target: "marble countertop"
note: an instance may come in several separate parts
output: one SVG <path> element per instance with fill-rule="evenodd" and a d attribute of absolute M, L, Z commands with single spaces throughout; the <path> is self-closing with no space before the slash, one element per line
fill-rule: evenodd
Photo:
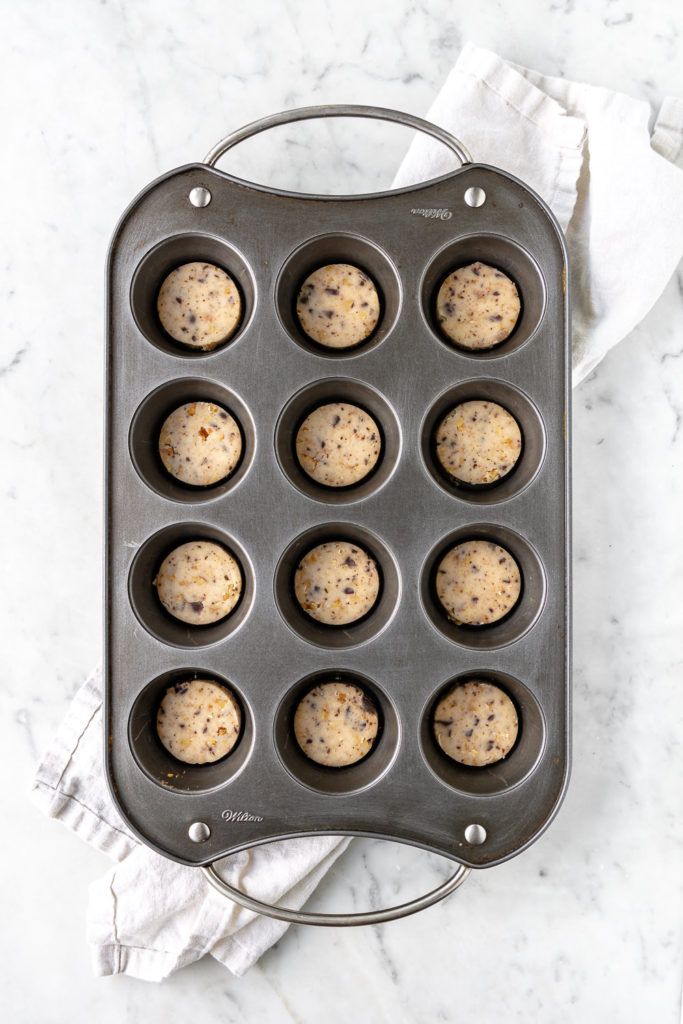
<path fill-rule="evenodd" d="M 4 468 L 2 484 L 4 762 L 11 779 L 1 793 L 7 837 L 0 854 L 6 888 L 2 935 L 5 1016 L 16 1022 L 204 1021 L 341 1022 L 360 1015 L 370 1022 L 641 1021 L 680 1024 L 683 966 L 683 833 L 681 825 L 681 549 L 683 380 L 683 273 L 680 268 L 649 315 L 574 392 L 574 771 L 566 802 L 548 831 L 522 856 L 476 876 L 444 904 L 401 923 L 359 930 L 293 929 L 245 976 L 237 979 L 208 957 L 157 986 L 124 977 L 93 979 L 84 929 L 88 884 L 106 871 L 108 861 L 32 807 L 27 796 L 37 761 L 86 674 L 101 657 L 103 270 L 108 239 L 121 212 L 140 188 L 164 171 L 199 158 L 227 131 L 266 113 L 314 102 L 372 103 L 424 115 L 468 38 L 536 70 L 622 90 L 657 107 L 667 94 L 683 95 L 683 15 L 667 0 L 568 0 L 530 8 L 520 0 L 500 4 L 318 2 L 108 2 L 3 4 L 3 122 L 7 148 L 1 171 L 4 233 L 0 391 Z M 360 191 L 388 187 L 408 144 L 405 132 L 387 125 L 379 147 L 363 124 L 341 123 L 293 127 L 250 143 L 221 164 L 246 178 L 294 189 Z M 414 851 L 357 842 L 323 885 L 324 902 L 351 886 L 359 904 L 383 896 L 400 899 L 410 885 L 439 874 Z"/>

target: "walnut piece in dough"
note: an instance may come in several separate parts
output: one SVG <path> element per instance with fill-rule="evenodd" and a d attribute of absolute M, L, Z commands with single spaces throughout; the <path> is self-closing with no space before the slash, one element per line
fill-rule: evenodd
<path fill-rule="evenodd" d="M 331 264 L 317 269 L 307 277 L 300 289 L 296 306 L 297 315 L 303 331 L 317 343 L 330 348 L 348 348 L 361 343 L 373 332 L 378 322 L 380 310 L 379 298 L 375 285 L 367 274 L 357 267 L 347 264 Z"/>
<path fill-rule="evenodd" d="M 473 350 L 486 350 L 499 344 L 509 336 L 517 323 L 521 308 L 518 292 L 514 282 L 498 269 L 479 262 L 475 262 L 448 275 L 440 287 L 437 297 L 437 320 L 444 334 L 458 346 Z"/>
<path fill-rule="evenodd" d="M 376 707 L 364 691 L 357 686 L 349 683 L 334 681 L 317 686 L 306 694 L 297 707 L 294 719 L 294 731 L 297 742 L 305 754 L 317 763 L 330 767 L 342 767 L 358 762 L 369 753 L 378 731 L 378 715 Z"/>

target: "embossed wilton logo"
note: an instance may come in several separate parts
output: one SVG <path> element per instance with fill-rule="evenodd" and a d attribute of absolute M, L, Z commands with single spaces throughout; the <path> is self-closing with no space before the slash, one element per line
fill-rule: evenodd
<path fill-rule="evenodd" d="M 251 814 L 245 810 L 239 811 L 227 809 L 222 812 L 223 820 L 231 822 L 241 822 L 245 821 L 254 822 L 260 822 L 264 819 L 260 816 Z"/>
<path fill-rule="evenodd" d="M 451 210 L 447 208 L 434 208 L 416 209 L 414 208 L 410 210 L 411 214 L 421 216 L 427 219 L 450 220 L 453 215 Z"/>

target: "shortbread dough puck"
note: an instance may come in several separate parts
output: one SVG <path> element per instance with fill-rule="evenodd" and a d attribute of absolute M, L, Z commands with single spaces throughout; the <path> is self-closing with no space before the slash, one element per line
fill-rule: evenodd
<path fill-rule="evenodd" d="M 325 625 L 347 625 L 360 619 L 372 609 L 379 595 L 380 580 L 376 563 L 362 548 L 350 542 L 340 540 L 321 544 L 312 549 L 303 557 L 296 570 L 294 580 L 295 596 L 301 607 L 310 617 Z"/>
<path fill-rule="evenodd" d="M 481 400 L 463 402 L 455 407 L 441 420 L 435 433 L 437 458 L 444 470 L 457 481 L 473 485 L 490 485 L 505 477 L 514 467 L 521 453 L 522 438 L 518 423 L 510 413 L 497 403 Z"/>
<path fill-rule="evenodd" d="M 320 406 L 309 414 L 298 429 L 295 442 L 297 458 L 304 472 L 315 481 L 329 487 L 344 487 L 358 483 L 374 469 L 381 452 L 381 437 L 378 426 L 370 414 L 355 405 L 338 402 Z"/>
<path fill-rule="evenodd" d="M 183 483 L 196 487 L 210 486 L 229 477 L 240 460 L 242 449 L 242 436 L 238 424 L 228 411 L 213 403 L 199 401 L 185 404 L 174 410 L 163 423 L 160 433 L 158 445 L 160 457 L 167 472 Z"/>
<path fill-rule="evenodd" d="M 242 589 L 242 575 L 239 565 L 230 553 L 220 545 L 213 542 L 199 540 L 185 543 L 176 548 L 164 559 L 154 581 L 160 601 L 169 613 L 179 620 L 194 625 L 204 625 L 218 621 L 230 613 L 238 602 Z"/>
<path fill-rule="evenodd" d="M 342 767 L 358 762 L 369 753 L 378 731 L 378 714 L 375 705 L 365 692 L 354 684 L 334 681 L 319 685 L 307 693 L 300 702 L 294 715 L 294 731 L 297 742 L 305 754 L 315 762 L 330 767 Z"/>
<path fill-rule="evenodd" d="M 240 707 L 232 692 L 227 687 L 207 679 L 193 679 L 175 684 L 168 689 L 158 709 L 156 726 L 159 738 L 164 747 L 177 759 L 189 764 L 202 764 L 216 761 L 227 755 L 233 749 L 239 738 L 241 726 L 241 714 Z"/>
<path fill-rule="evenodd" d="M 181 266 L 172 271 L 163 281 L 157 300 L 157 311 L 162 327 L 176 341 L 188 347 L 208 351 L 229 339 L 235 331 L 241 318 L 242 307 L 240 294 L 232 278 L 221 268 L 209 263 L 193 262 Z"/>
<path fill-rule="evenodd" d="M 521 306 L 516 284 L 500 270 L 480 262 L 476 262 L 450 273 L 440 286 L 437 298 L 437 319 L 441 329 L 447 337 L 457 345 L 471 350 L 485 350 L 501 343 L 511 334 L 519 317 Z"/>
<path fill-rule="evenodd" d="M 436 572 L 436 589 L 438 598 L 451 619 L 458 625 L 482 626 L 496 622 L 508 614 L 519 598 L 521 590 L 521 580 L 519 568 L 513 556 L 502 547 L 486 540 L 471 540 L 454 546 L 441 561 Z"/>
<path fill-rule="evenodd" d="M 433 716 L 433 729 L 436 740 L 443 752 L 457 762 L 473 767 L 484 766 L 497 762 L 508 754 L 516 742 L 518 731 L 518 716 L 513 702 L 503 690 L 493 684 L 480 680 L 472 680 L 465 683 L 457 685 L 439 701 Z"/>
<path fill-rule="evenodd" d="M 305 334 L 321 345 L 331 348 L 345 348 L 354 346 L 367 339 L 374 330 L 378 322 L 380 311 L 379 297 L 374 283 L 364 271 L 352 265 L 340 263 L 320 267 L 308 276 L 301 286 L 297 299 L 296 310 L 300 324 Z"/>

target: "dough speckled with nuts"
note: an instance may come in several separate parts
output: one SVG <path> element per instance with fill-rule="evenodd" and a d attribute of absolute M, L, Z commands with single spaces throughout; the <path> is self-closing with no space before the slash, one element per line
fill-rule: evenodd
<path fill-rule="evenodd" d="M 434 736 L 444 753 L 457 762 L 470 766 L 485 766 L 499 761 L 508 754 L 516 742 L 518 731 L 518 720 L 515 706 L 506 693 L 497 686 L 481 680 L 472 680 L 462 684 L 456 685 L 438 704 L 434 712 L 433 721 Z"/>
<path fill-rule="evenodd" d="M 202 540 L 188 542 L 177 547 L 164 559 L 154 581 L 160 601 L 169 613 L 179 620 L 194 625 L 204 625 L 218 621 L 230 613 L 238 602 L 242 589 L 242 575 L 239 565 L 230 553 L 219 544 Z"/>
<path fill-rule="evenodd" d="M 331 264 L 317 269 L 305 279 L 298 295 L 296 309 L 300 324 L 305 333 L 319 344 L 332 348 L 344 348 L 356 345 L 368 338 L 377 325 L 380 311 L 379 297 L 375 285 L 367 274 L 357 267 L 346 264 Z"/>
<path fill-rule="evenodd" d="M 315 620 L 326 625 L 344 625 L 357 621 L 369 612 L 377 600 L 380 584 L 379 575 L 375 561 L 360 546 L 344 541 L 322 543 L 307 553 L 301 561 L 295 573 L 294 584 L 296 598 L 303 610 Z"/>
<path fill-rule="evenodd" d="M 377 423 L 368 413 L 356 406 L 344 403 L 331 403 L 319 407 L 306 417 L 299 428 L 296 438 L 296 454 L 301 467 L 315 482 L 332 487 L 342 487 L 357 483 L 370 473 L 376 464 L 381 452 L 381 439 Z"/>
<path fill-rule="evenodd" d="M 473 350 L 484 350 L 499 344 L 508 337 L 516 325 L 521 309 L 520 301 L 516 285 L 501 271 L 479 261 L 448 274 L 437 294 L 437 319 L 442 330 L 456 345 Z"/>
<path fill-rule="evenodd" d="M 157 299 L 157 308 L 159 319 L 165 331 L 175 340 L 188 347 L 207 351 L 228 340 L 236 330 L 241 317 L 241 296 L 233 280 L 222 268 L 207 263 L 195 262 L 182 265 L 171 272 L 164 280 Z"/>
<path fill-rule="evenodd" d="M 375 705 L 363 690 L 353 684 L 335 681 L 316 686 L 299 702 L 294 719 L 294 731 L 297 742 L 305 754 L 317 763 L 330 767 L 341 767 L 356 763 L 369 753 L 378 731 L 378 715 Z"/>
<path fill-rule="evenodd" d="M 500 546 L 485 540 L 472 540 L 457 545 L 448 552 L 439 564 L 436 575 L 436 589 L 438 598 L 452 620 L 458 625 L 464 624 L 478 626 L 494 623 L 505 616 L 516 605 L 521 589 L 521 579 L 518 565 L 510 553 Z"/>
<path fill-rule="evenodd" d="M 239 426 L 229 412 L 214 403 L 198 401 L 185 404 L 174 410 L 166 419 L 161 429 L 159 439 L 159 453 L 166 471 L 179 480 L 194 487 L 209 486 L 227 478 L 233 471 L 239 461 L 242 450 L 242 438 Z"/>
<path fill-rule="evenodd" d="M 514 467 L 521 453 L 521 434 L 518 423 L 511 414 L 498 404 L 482 400 L 460 403 L 446 415 L 436 430 L 436 452 L 438 460 L 447 473 L 459 481 L 474 485 L 484 485 L 494 483 L 508 474 Z"/>
<path fill-rule="evenodd" d="M 239 738 L 241 726 L 241 710 L 233 694 L 227 687 L 207 679 L 194 679 L 175 684 L 168 689 L 158 709 L 156 726 L 159 738 L 164 747 L 177 759 L 189 764 L 202 764 L 214 762 L 225 756 L 233 749 Z"/>

